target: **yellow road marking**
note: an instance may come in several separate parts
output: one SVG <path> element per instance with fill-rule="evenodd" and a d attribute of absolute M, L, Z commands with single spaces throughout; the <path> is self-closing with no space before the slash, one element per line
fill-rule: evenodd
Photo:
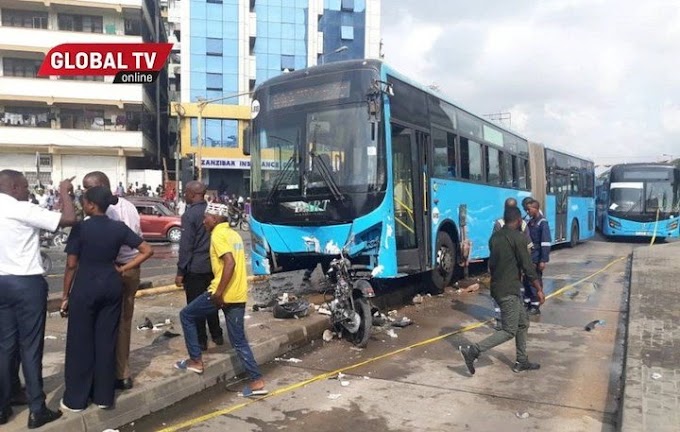
<path fill-rule="evenodd" d="M 158 432 L 175 432 L 181 429 L 193 426 L 215 418 L 220 416 L 227 415 L 261 401 L 290 392 L 316 382 L 324 380 L 337 375 L 339 373 L 343 373 L 416 348 L 434 343 L 453 336 L 476 329 L 491 323 L 495 319 L 489 319 L 462 328 L 451 332 L 421 341 L 399 349 L 347 366 L 337 369 L 333 371 L 320 374 L 306 380 L 277 389 L 264 396 L 257 398 L 249 399 L 241 403 L 233 405 L 229 407 L 159 430 Z M 627 258 L 627 255 L 612 261 L 601 269 L 593 273 L 546 296 L 546 299 L 554 297 L 570 289 L 574 288 L 580 284 L 604 272 L 616 264 Z"/>

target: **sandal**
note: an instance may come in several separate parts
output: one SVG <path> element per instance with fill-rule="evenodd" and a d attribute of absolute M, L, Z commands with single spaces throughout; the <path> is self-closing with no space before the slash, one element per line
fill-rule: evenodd
<path fill-rule="evenodd" d="M 263 396 L 268 394 L 269 392 L 264 387 L 257 389 L 253 389 L 248 385 L 246 385 L 243 390 L 239 395 L 242 397 L 246 397 Z"/>
<path fill-rule="evenodd" d="M 188 370 L 200 375 L 203 374 L 203 367 L 199 368 L 195 366 L 190 366 L 189 363 L 190 360 L 187 359 L 176 362 L 174 365 L 175 368 L 179 370 Z"/>

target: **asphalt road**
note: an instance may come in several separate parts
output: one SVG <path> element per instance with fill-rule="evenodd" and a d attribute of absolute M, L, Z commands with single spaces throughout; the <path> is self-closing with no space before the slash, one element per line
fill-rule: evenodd
<path fill-rule="evenodd" d="M 402 307 L 397 314 L 410 317 L 415 324 L 403 329 L 395 329 L 396 339 L 378 327 L 365 350 L 359 350 L 342 340 L 316 343 L 288 356 L 301 359 L 299 363 L 274 362 L 263 367 L 270 391 L 277 390 L 276 394 L 264 400 L 245 403 L 237 394 L 243 383 L 231 383 L 219 385 L 172 407 L 122 428 L 124 432 L 160 430 L 221 431 L 311 431 L 316 432 L 348 430 L 412 431 L 505 430 L 616 431 L 620 397 L 627 290 L 627 255 L 635 248 L 645 244 L 608 243 L 595 240 L 572 249 L 562 248 L 554 251 L 545 276 L 546 293 L 553 293 L 564 287 L 575 286 L 548 300 L 541 316 L 532 318 L 528 347 L 530 359 L 542 363 L 541 371 L 514 374 L 510 369 L 515 359 L 514 344 L 509 342 L 489 352 L 479 360 L 475 377 L 469 377 L 457 351 L 457 346 L 480 340 L 494 332 L 490 325 L 474 325 L 489 319 L 494 310 L 486 289 L 471 294 L 458 294 L 451 291 L 440 297 L 426 297 L 423 304 Z M 313 380 L 317 375 L 345 368 L 347 384 L 327 379 Z M 602 320 L 606 323 L 589 333 L 583 329 L 592 320 Z M 184 422 L 183 428 L 172 428 Z"/>
<path fill-rule="evenodd" d="M 149 242 L 153 247 L 155 255 L 142 265 L 141 277 L 142 281 L 150 281 L 166 283 L 175 277 L 178 254 L 178 244 L 173 244 L 166 242 Z M 63 288 L 63 277 L 66 259 L 66 255 L 61 248 L 53 247 L 45 250 L 53 261 L 52 271 L 46 276 L 48 283 L 50 293 L 61 292 Z M 240 232 L 243 239 L 246 251 L 250 251 L 250 235 L 246 232 Z"/>

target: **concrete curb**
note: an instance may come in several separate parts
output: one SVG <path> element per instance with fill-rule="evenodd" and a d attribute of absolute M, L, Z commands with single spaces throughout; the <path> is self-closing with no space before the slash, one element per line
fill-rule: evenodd
<path fill-rule="evenodd" d="M 140 282 L 139 290 L 136 294 L 137 298 L 168 293 L 182 290 L 183 288 L 174 286 L 175 276 L 170 277 L 172 278 L 166 277 L 152 280 L 148 280 Z M 48 313 L 58 312 L 60 310 L 62 298 L 61 293 L 49 294 L 47 304 Z M 266 280 L 268 276 L 254 276 L 252 275 L 247 277 L 248 282 L 256 282 Z"/>
<path fill-rule="evenodd" d="M 168 379 L 122 393 L 118 396 L 115 410 L 103 410 L 92 407 L 79 414 L 69 414 L 62 419 L 44 426 L 41 430 L 47 432 L 67 431 L 72 432 L 100 432 L 107 429 L 114 429 L 170 406 L 205 389 L 224 382 L 242 373 L 243 369 L 234 352 L 230 351 L 222 360 L 208 362 L 203 375 L 179 372 Z M 320 315 L 312 315 L 300 321 L 300 325 L 294 325 L 286 331 L 276 334 L 270 339 L 252 345 L 253 352 L 259 364 L 263 364 L 321 337 L 323 331 L 329 327 L 328 317 Z"/>

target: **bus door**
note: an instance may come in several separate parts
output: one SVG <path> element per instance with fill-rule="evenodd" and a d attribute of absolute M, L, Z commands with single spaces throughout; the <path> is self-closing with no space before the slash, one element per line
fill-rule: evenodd
<path fill-rule="evenodd" d="M 412 273 L 424 270 L 426 263 L 426 248 L 424 222 L 425 218 L 423 205 L 424 199 L 423 181 L 424 153 L 419 150 L 419 141 L 428 138 L 423 134 L 407 127 L 392 123 L 392 154 L 393 196 L 395 219 L 394 223 L 397 252 L 397 265 L 399 273 Z"/>
<path fill-rule="evenodd" d="M 554 191 L 556 199 L 555 237 L 554 241 L 557 242 L 566 241 L 567 237 L 568 195 L 570 177 L 569 179 L 569 173 L 563 171 L 555 171 L 553 179 L 554 181 Z"/>

